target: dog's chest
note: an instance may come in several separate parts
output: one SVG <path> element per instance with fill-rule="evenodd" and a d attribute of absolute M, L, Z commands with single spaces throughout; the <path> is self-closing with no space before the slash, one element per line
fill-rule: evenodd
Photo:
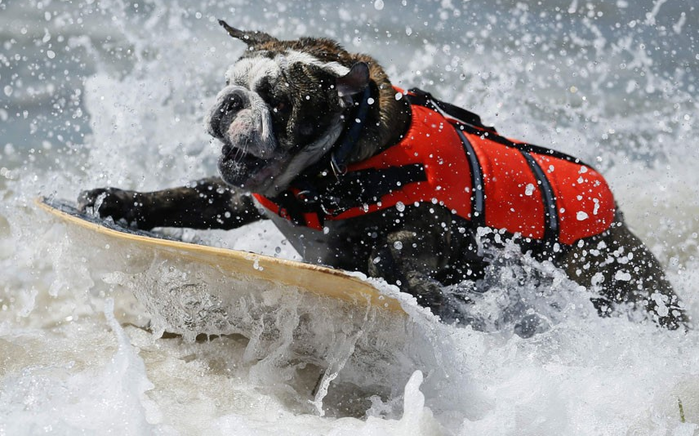
<path fill-rule="evenodd" d="M 392 230 L 392 226 L 388 225 L 390 219 L 383 214 L 375 216 L 338 221 L 328 221 L 323 224 L 323 229 L 319 230 L 297 225 L 288 220 L 270 212 L 265 213 L 306 262 L 325 265 L 348 270 L 366 272 L 368 267 L 368 260 L 373 250 L 385 240 L 385 235 Z"/>
<path fill-rule="evenodd" d="M 305 261 L 368 274 L 371 260 L 376 256 L 376 252 L 387 246 L 398 233 L 434 242 L 428 248 L 406 251 L 402 254 L 415 256 L 440 257 L 445 263 L 470 261 L 478 255 L 471 252 L 474 247 L 472 243 L 469 222 L 438 205 L 423 204 L 419 206 L 409 206 L 404 209 L 389 209 L 367 214 L 363 216 L 340 220 L 326 220 L 320 230 L 298 225 L 268 210 L 264 211 Z M 463 247 L 472 247 L 469 251 Z"/>

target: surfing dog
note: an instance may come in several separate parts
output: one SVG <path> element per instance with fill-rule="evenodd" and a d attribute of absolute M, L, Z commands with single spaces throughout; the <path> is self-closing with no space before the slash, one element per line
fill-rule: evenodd
<path fill-rule="evenodd" d="M 226 81 L 205 121 L 208 132 L 223 144 L 219 165 L 220 177 L 197 181 L 184 187 L 144 193 L 113 188 L 95 189 L 81 193 L 78 206 L 143 229 L 166 226 L 231 229 L 262 219 L 271 219 L 306 261 L 380 277 L 415 296 L 419 303 L 445 319 L 469 321 L 444 300 L 443 287 L 466 281 L 478 282 L 490 264 L 482 245 L 497 246 L 508 236 L 516 239 L 522 250 L 541 260 L 549 260 L 565 271 L 572 280 L 600 294 L 592 302 L 603 317 L 624 304 L 637 307 L 658 325 L 673 329 L 687 327 L 688 320 L 657 259 L 627 227 L 603 178 L 592 168 L 567 155 L 500 136 L 494 128 L 483 125 L 477 115 L 438 100 L 420 89 L 406 92 L 394 87 L 378 62 L 368 55 L 350 53 L 331 40 L 313 37 L 283 42 L 263 32 L 238 30 L 220 21 L 230 36 L 247 44 L 247 51 L 226 73 Z"/>

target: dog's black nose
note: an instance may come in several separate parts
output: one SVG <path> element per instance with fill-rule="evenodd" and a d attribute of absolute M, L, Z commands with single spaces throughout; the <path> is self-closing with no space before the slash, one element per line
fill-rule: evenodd
<path fill-rule="evenodd" d="M 234 93 L 227 96 L 217 109 L 212 112 L 209 123 L 209 132 L 214 136 L 219 138 L 225 136 L 225 129 L 230 123 L 235 114 L 243 108 L 244 104 L 242 96 Z"/>
<path fill-rule="evenodd" d="M 229 115 L 227 114 L 235 113 L 241 110 L 243 106 L 243 101 L 241 96 L 235 93 L 229 95 L 219 109 L 222 116 Z"/>

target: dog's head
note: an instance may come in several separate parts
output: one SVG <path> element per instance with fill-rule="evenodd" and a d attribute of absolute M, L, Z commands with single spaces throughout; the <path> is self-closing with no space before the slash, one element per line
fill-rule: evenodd
<path fill-rule="evenodd" d="M 307 38 L 291 41 L 280 41 L 265 33 L 237 30 L 220 21 L 231 36 L 246 43 L 248 47 L 243 56 L 226 71 L 226 85 L 218 95 L 206 121 L 208 132 L 223 143 L 219 167 L 223 179 L 234 186 L 266 195 L 275 195 L 286 188 L 293 179 L 328 152 L 341 136 L 353 108 L 355 101 L 368 86 L 380 93 L 379 89 L 390 85 L 379 66 L 368 57 L 350 54 L 334 42 L 326 39 Z M 376 125 L 379 118 L 379 96 L 367 100 L 376 108 L 367 121 Z"/>

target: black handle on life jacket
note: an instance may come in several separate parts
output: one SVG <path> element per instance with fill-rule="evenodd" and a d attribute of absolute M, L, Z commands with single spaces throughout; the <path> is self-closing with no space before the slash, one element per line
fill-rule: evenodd
<path fill-rule="evenodd" d="M 497 133 L 496 129 L 491 126 L 485 126 L 482 122 L 480 116 L 467 110 L 435 98 L 432 94 L 417 88 L 411 88 L 406 96 L 411 104 L 415 104 L 429 108 L 453 119 L 461 123 L 470 125 L 492 133 Z"/>
<path fill-rule="evenodd" d="M 416 88 L 413 88 L 408 91 L 407 97 L 410 103 L 426 107 L 454 120 L 457 125 L 459 125 L 459 129 L 472 134 L 485 135 L 491 140 L 503 145 L 529 153 L 545 155 L 583 165 L 595 170 L 595 167 L 582 161 L 578 158 L 556 150 L 524 142 L 513 141 L 499 134 L 493 126 L 485 126 L 478 115 L 467 110 L 435 98 L 432 94 Z"/>

